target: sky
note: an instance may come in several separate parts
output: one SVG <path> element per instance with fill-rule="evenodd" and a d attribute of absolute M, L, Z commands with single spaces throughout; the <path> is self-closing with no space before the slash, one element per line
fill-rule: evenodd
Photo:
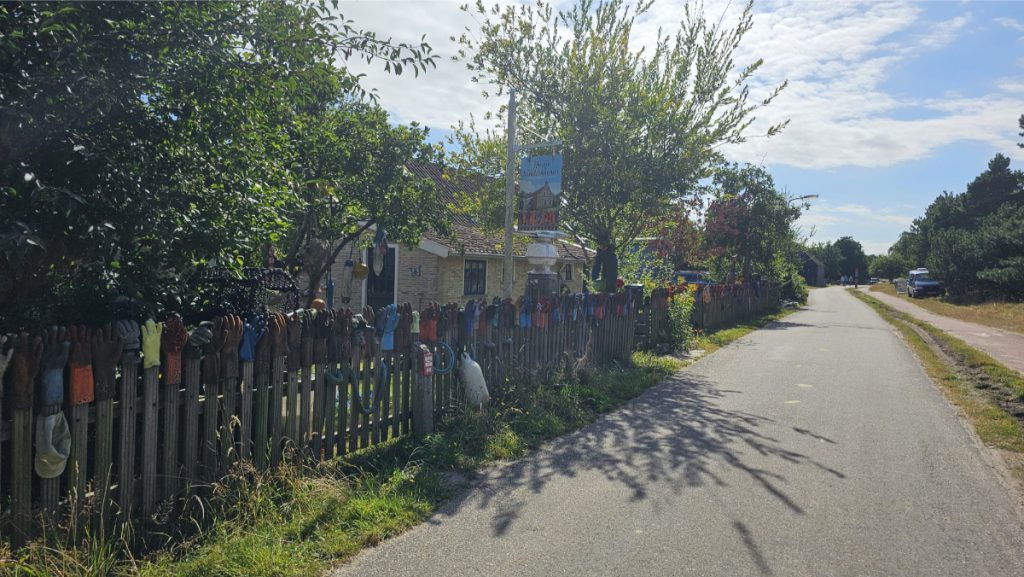
<path fill-rule="evenodd" d="M 819 194 L 797 224 L 813 243 L 852 235 L 870 255 L 884 253 L 941 192 L 962 192 L 997 152 L 1010 156 L 1014 168 L 1024 167 L 1017 120 L 1024 112 L 1024 2 L 913 2 L 806 0 L 754 1 L 754 25 L 735 54 L 737 65 L 764 58 L 764 64 L 750 84 L 752 97 L 762 97 L 786 79 L 790 84 L 770 106 L 759 111 L 748 141 L 723 148 L 729 160 L 766 166 L 779 189 L 792 196 Z M 502 102 L 484 97 L 463 63 L 451 60 L 458 46 L 451 38 L 479 25 L 452 0 L 367 0 L 339 2 L 339 11 L 358 26 L 401 41 L 418 42 L 423 35 L 440 57 L 437 67 L 417 77 L 388 75 L 378 67 L 357 65 L 367 87 L 376 90 L 380 102 L 396 122 L 430 126 L 432 140 L 441 142 L 455 124 L 497 109 Z M 675 30 L 682 14 L 684 0 L 658 0 L 634 29 L 634 45 L 646 45 L 660 28 Z M 743 0 L 704 0 L 707 17 L 735 23 Z M 791 122 L 782 133 L 771 138 L 755 137 L 767 127 L 787 119 Z"/>

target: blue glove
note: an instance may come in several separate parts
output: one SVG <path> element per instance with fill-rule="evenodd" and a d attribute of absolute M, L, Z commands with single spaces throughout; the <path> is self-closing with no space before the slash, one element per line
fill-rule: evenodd
<path fill-rule="evenodd" d="M 41 377 L 40 404 L 44 406 L 61 404 L 64 399 L 64 369 L 67 363 L 71 344 L 67 339 L 67 331 L 65 327 L 54 327 L 49 328 L 44 338 L 41 365 Z"/>
<path fill-rule="evenodd" d="M 466 336 L 470 337 L 474 334 L 476 325 L 476 301 L 472 299 L 466 303 L 463 317 Z"/>
<path fill-rule="evenodd" d="M 243 337 L 239 351 L 239 358 L 243 361 L 253 361 L 255 357 L 255 346 L 267 331 L 264 319 L 259 315 L 255 315 L 245 322 L 243 330 Z"/>
<path fill-rule="evenodd" d="M 396 304 L 390 304 L 385 309 L 385 317 L 383 323 L 383 335 L 381 343 L 381 349 L 385 351 L 390 351 L 394 349 L 394 335 L 398 322 L 398 316 Z"/>

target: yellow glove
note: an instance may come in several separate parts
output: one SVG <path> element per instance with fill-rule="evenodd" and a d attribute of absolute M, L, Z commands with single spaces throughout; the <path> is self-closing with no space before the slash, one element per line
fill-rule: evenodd
<path fill-rule="evenodd" d="M 163 323 L 157 323 L 152 319 L 148 319 L 141 328 L 142 337 L 143 367 L 148 368 L 155 367 L 160 365 L 160 350 L 161 336 L 163 329 Z"/>

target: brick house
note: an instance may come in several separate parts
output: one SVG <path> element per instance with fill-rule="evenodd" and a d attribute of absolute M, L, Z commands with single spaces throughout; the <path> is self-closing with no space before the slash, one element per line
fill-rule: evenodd
<path fill-rule="evenodd" d="M 342 303 L 340 298 L 346 255 L 340 255 L 331 270 L 335 283 L 335 306 L 343 305 L 359 309 L 367 302 L 376 308 L 391 303 L 410 302 L 416 308 L 429 301 L 466 303 L 469 299 L 492 298 L 502 293 L 503 231 L 487 231 L 466 214 L 454 214 L 451 221 L 455 239 L 447 239 L 428 230 L 416 247 L 390 246 L 382 275 L 371 274 L 366 280 L 352 282 L 350 302 Z M 422 177 L 431 179 L 436 183 L 441 201 L 450 206 L 457 205 L 459 195 L 475 193 L 474 180 L 479 187 L 479 180 L 470 178 L 442 178 L 441 166 L 427 164 L 409 165 L 409 170 Z M 583 268 L 586 259 L 585 250 L 572 243 L 555 241 L 559 256 L 556 269 L 565 288 L 571 292 L 581 292 Z M 532 268 L 523 255 L 529 239 L 517 235 L 514 246 L 513 296 L 523 295 L 528 273 Z M 363 251 L 362 259 L 372 266 L 370 251 Z"/>

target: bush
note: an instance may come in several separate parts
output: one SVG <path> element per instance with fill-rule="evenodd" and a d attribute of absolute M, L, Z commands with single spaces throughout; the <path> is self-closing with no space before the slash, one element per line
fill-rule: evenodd
<path fill-rule="evenodd" d="M 694 331 L 692 323 L 692 316 L 694 301 L 692 294 L 688 292 L 676 295 L 669 301 L 668 313 L 669 323 L 666 338 L 662 341 L 669 346 L 671 350 L 678 350 L 687 346 L 692 340 L 694 336 Z"/>

